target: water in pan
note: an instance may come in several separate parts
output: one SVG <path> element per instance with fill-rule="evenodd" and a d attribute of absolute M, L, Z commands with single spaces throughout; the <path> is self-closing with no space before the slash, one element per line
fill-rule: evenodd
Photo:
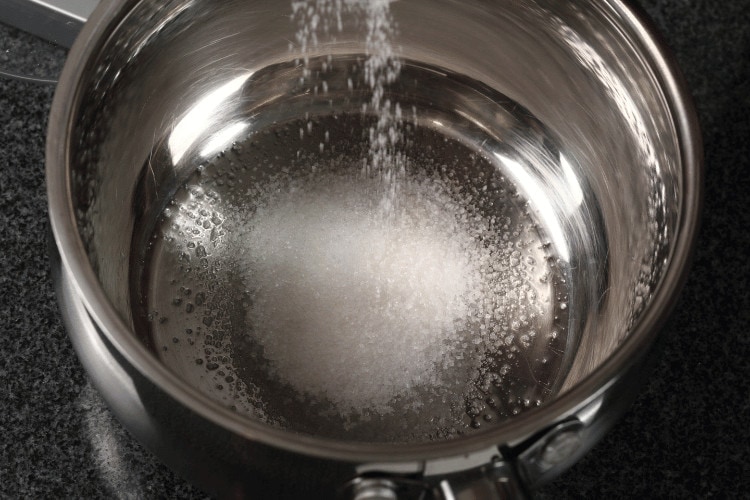
<path fill-rule="evenodd" d="M 534 211 L 534 200 L 527 200 L 507 177 L 504 164 L 531 165 L 560 161 L 552 136 L 519 105 L 473 81 L 406 61 L 398 81 L 389 87 L 389 97 L 404 110 L 397 138 L 385 161 L 398 161 L 399 167 L 387 180 L 372 164 L 371 130 L 377 129 L 377 117 L 362 111 L 368 90 L 353 88 L 349 74 L 357 69 L 357 57 L 326 59 L 326 91 L 309 95 L 290 91 L 265 108 L 252 110 L 254 126 L 229 148 L 193 169 L 155 219 L 149 245 L 135 281 L 136 317 L 162 361 L 189 382 L 234 410 L 293 431 L 357 441 L 420 441 L 450 437 L 487 427 L 542 403 L 554 393 L 567 365 L 566 348 L 571 343 L 566 272 Z M 268 68 L 264 82 L 290 78 L 289 67 Z"/>

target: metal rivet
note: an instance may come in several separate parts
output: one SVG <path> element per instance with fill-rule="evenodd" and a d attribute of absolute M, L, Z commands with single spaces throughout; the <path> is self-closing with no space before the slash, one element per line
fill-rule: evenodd
<path fill-rule="evenodd" d="M 566 431 L 552 437 L 541 452 L 541 459 L 544 464 L 548 466 L 552 466 L 560 464 L 568 459 L 580 448 L 582 440 L 580 434 L 575 431 Z"/>

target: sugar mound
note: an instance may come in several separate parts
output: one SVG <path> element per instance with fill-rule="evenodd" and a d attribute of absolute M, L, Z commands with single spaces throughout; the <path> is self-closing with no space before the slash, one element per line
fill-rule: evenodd
<path fill-rule="evenodd" d="M 472 235 L 469 220 L 443 185 L 431 179 L 402 181 L 397 212 L 383 206 L 383 183 L 377 179 L 324 175 L 272 192 L 252 214 L 237 212 L 235 241 L 243 242 L 237 253 L 252 300 L 246 319 L 277 377 L 307 395 L 328 400 L 341 412 L 360 411 L 391 412 L 390 401 L 416 387 L 439 387 L 451 361 L 447 356 L 477 309 L 482 293 L 481 263 L 490 258 L 482 244 Z"/>

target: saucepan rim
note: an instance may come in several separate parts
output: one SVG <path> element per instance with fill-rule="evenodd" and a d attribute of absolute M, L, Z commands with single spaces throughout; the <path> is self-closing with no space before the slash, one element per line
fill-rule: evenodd
<path fill-rule="evenodd" d="M 341 441 L 298 434 L 274 428 L 241 416 L 211 399 L 186 383 L 164 365 L 136 338 L 108 300 L 94 272 L 79 234 L 71 195 L 70 176 L 71 168 L 68 144 L 79 107 L 84 98 L 81 94 L 82 81 L 90 62 L 97 56 L 117 25 L 139 0 L 102 0 L 86 24 L 70 52 L 57 88 L 50 114 L 46 152 L 46 175 L 51 226 L 64 269 L 68 271 L 73 286 L 99 330 L 129 364 L 178 402 L 210 421 L 248 440 L 304 454 L 354 462 L 419 460 L 465 454 L 493 445 L 516 442 L 564 418 L 601 392 L 626 369 L 641 360 L 677 301 L 679 291 L 685 282 L 697 238 L 702 201 L 701 189 L 703 176 L 701 135 L 693 103 L 675 59 L 643 11 L 632 1 L 609 0 L 605 3 L 628 25 L 646 51 L 646 57 L 659 81 L 671 112 L 678 137 L 683 172 L 682 203 L 671 261 L 649 307 L 634 330 L 605 362 L 572 388 L 546 404 L 488 430 L 458 439 L 418 444 L 375 444 Z"/>

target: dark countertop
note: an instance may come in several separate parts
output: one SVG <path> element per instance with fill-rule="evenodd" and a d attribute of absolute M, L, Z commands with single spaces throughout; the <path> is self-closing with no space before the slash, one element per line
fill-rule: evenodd
<path fill-rule="evenodd" d="M 538 494 L 542 498 L 668 498 L 747 497 L 750 493 L 750 263 L 750 87 L 750 0 L 719 2 L 711 0 L 640 0 L 673 49 L 695 97 L 703 129 L 706 165 L 705 213 L 694 267 L 673 317 L 664 329 L 661 355 L 638 399 L 620 422 L 581 462 Z M 88 381 L 61 324 L 48 269 L 46 198 L 43 168 L 45 127 L 54 88 L 0 78 L 0 292 L 0 493 L 0 497 L 127 498 L 202 498 L 202 494 L 169 471 L 130 437 L 114 419 Z"/>

